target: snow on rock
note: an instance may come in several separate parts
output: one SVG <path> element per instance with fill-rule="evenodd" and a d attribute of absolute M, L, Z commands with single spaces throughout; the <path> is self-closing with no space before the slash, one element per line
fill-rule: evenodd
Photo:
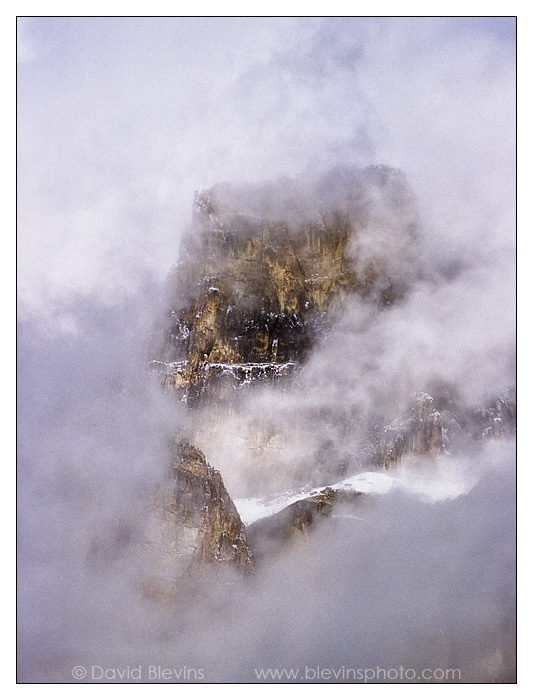
<path fill-rule="evenodd" d="M 315 488 L 308 487 L 298 490 L 293 490 L 267 497 L 236 499 L 234 503 L 245 525 L 249 525 L 258 520 L 274 515 L 295 502 L 318 495 L 328 488 L 334 491 L 354 492 L 368 494 L 386 494 L 394 490 L 399 490 L 409 493 L 422 500 L 433 502 L 454 498 L 468 491 L 471 485 L 461 480 L 442 478 L 425 478 L 409 473 L 394 477 L 382 472 L 373 472 L 369 471 L 354 475 L 334 484 Z"/>

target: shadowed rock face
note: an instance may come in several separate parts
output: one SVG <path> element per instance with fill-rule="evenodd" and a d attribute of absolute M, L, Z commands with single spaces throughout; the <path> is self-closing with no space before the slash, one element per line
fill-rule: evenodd
<path fill-rule="evenodd" d="M 209 465 L 201 451 L 187 444 L 178 444 L 175 449 L 172 465 L 172 474 L 154 505 L 147 540 L 149 549 L 155 557 L 149 588 L 158 595 L 173 595 L 184 574 L 190 574 L 205 564 L 214 563 L 235 567 L 246 573 L 252 573 L 254 569 L 253 557 L 248 546 L 245 528 L 234 504 L 225 487 L 220 473 Z"/>
<path fill-rule="evenodd" d="M 401 286 L 378 261 L 369 261 L 357 251 L 358 234 L 376 217 L 374 199 L 379 191 L 379 207 L 396 211 L 399 225 L 411 245 L 415 227 L 414 207 L 401 173 L 385 168 L 370 168 L 363 171 L 352 171 L 334 179 L 325 178 L 312 184 L 288 182 L 254 188 L 219 186 L 195 196 L 193 225 L 182 241 L 180 259 L 169 280 L 169 315 L 165 339 L 156 357 L 164 384 L 190 403 L 215 394 L 214 385 L 223 373 L 220 368 L 239 367 L 254 380 L 268 374 L 270 380 L 284 376 L 309 356 L 315 340 L 328 321 L 328 315 L 351 293 L 375 297 L 376 304 L 387 305 L 401 292 Z M 242 382 L 239 371 L 229 369 L 223 377 L 235 386 Z M 254 373 L 253 364 L 269 368 Z"/>
<path fill-rule="evenodd" d="M 259 568 L 262 561 L 276 555 L 282 547 L 288 547 L 297 545 L 298 541 L 308 536 L 316 527 L 333 513 L 340 506 L 349 507 L 350 511 L 359 509 L 364 495 L 356 491 L 338 491 L 328 487 L 315 495 L 296 501 L 274 515 L 256 521 L 248 526 L 248 537 Z"/>
<path fill-rule="evenodd" d="M 175 502 L 171 495 L 165 506 L 171 510 L 183 527 L 193 532 L 198 531 L 197 542 L 193 545 L 195 558 L 199 562 L 217 561 L 231 563 L 235 562 L 248 572 L 253 571 L 253 560 L 247 544 L 245 529 L 236 508 L 225 487 L 220 473 L 207 463 L 204 455 L 197 449 L 188 445 L 181 445 L 173 465 L 176 482 Z"/>
<path fill-rule="evenodd" d="M 466 440 L 475 440 L 500 437 L 514 434 L 516 427 L 516 404 L 509 394 L 502 395 L 483 407 L 470 408 L 462 405 L 447 389 L 436 392 L 433 396 L 421 391 L 417 392 L 409 415 L 377 431 L 370 439 L 370 463 L 376 466 L 386 468 L 393 467 L 407 457 L 414 457 L 422 455 L 435 456 L 448 451 L 453 452 L 455 447 Z"/>

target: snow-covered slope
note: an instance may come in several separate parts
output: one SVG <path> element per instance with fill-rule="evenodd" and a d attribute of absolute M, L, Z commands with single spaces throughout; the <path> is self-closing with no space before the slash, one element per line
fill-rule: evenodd
<path fill-rule="evenodd" d="M 273 515 L 296 502 L 322 493 L 328 488 L 335 491 L 354 492 L 369 494 L 385 494 L 393 490 L 402 490 L 418 497 L 422 500 L 433 502 L 456 497 L 470 490 L 471 484 L 459 478 L 430 477 L 424 478 L 408 473 L 392 476 L 384 472 L 367 471 L 349 477 L 337 483 L 314 488 L 308 487 L 296 490 L 292 490 L 267 497 L 236 499 L 234 503 L 245 525 L 249 525 L 256 521 Z"/>

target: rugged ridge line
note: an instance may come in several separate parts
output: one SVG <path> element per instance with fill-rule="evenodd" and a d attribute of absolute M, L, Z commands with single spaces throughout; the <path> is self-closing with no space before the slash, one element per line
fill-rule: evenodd
<path fill-rule="evenodd" d="M 180 444 L 174 464 L 175 477 L 156 509 L 159 529 L 163 528 L 163 579 L 176 581 L 175 569 L 221 562 L 250 573 L 255 568 L 244 525 L 218 471 L 212 469 L 201 451 L 191 445 L 220 447 L 216 431 L 234 410 L 246 413 L 247 404 L 234 400 L 261 383 L 281 382 L 287 390 L 346 300 L 357 294 L 379 312 L 409 291 L 407 277 L 416 278 L 416 210 L 402 174 L 387 167 L 337 172 L 314 182 L 240 187 L 221 185 L 195 194 L 192 226 L 182 238 L 180 257 L 168 280 L 168 311 L 164 333 L 151 365 L 163 386 L 194 411 L 187 411 L 189 424 L 182 429 L 190 444 Z M 500 437 L 515 431 L 516 405 L 509 393 L 482 407 L 466 407 L 450 387 L 435 385 L 415 394 L 410 408 L 398 417 L 377 404 L 370 414 L 354 418 L 360 440 L 357 455 L 337 455 L 335 445 L 318 447 L 309 459 L 298 461 L 290 473 L 315 485 L 368 470 L 387 470 L 415 457 L 437 458 L 472 440 Z M 252 550 L 261 558 L 311 531 L 315 524 L 340 504 L 361 504 L 358 492 L 344 493 L 327 488 L 251 525 Z M 248 431 L 251 442 L 265 434 L 266 445 L 250 458 L 259 473 L 268 470 L 271 487 L 277 462 L 271 451 L 282 450 L 286 439 L 291 460 L 290 429 L 277 421 L 271 426 L 252 416 Z M 403 259 L 395 269 L 393 254 L 379 251 L 397 237 L 393 252 Z M 382 228 L 393 236 L 379 241 Z M 379 240 L 364 235 L 368 226 Z"/>

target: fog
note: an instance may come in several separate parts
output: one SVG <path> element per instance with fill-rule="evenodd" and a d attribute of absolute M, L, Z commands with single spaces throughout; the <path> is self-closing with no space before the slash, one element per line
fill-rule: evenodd
<path fill-rule="evenodd" d="M 146 681 L 149 666 L 203 670 L 188 680 L 254 682 L 258 668 L 366 668 L 461 669 L 461 681 L 501 682 L 512 679 L 514 663 L 515 440 L 482 441 L 430 464 L 423 457 L 406 467 L 406 475 L 459 483 L 461 496 L 433 503 L 406 491 L 364 501 L 359 519 L 330 518 L 303 544 L 268 563 L 249 581 L 216 573 L 171 608 L 144 599 L 138 591 L 144 563 L 139 543 L 153 496 L 166 475 L 169 439 L 191 419 L 186 409 L 159 388 L 147 368 L 165 304 L 165 280 L 179 253 L 180 236 L 190 225 L 194 191 L 221 183 L 242 185 L 317 178 L 344 168 L 383 164 L 402 170 L 412 193 L 417 225 L 414 253 L 405 226 L 376 194 L 370 203 L 373 214 L 352 252 L 358 264 L 377 260 L 388 276 L 407 285 L 404 297 L 381 313 L 370 300 L 349 299 L 290 389 L 272 387 L 251 393 L 204 437 L 201 447 L 235 499 L 321 478 L 305 470 L 325 443 L 353 471 L 363 469 L 361 419 L 378 413 L 385 423 L 406 411 L 415 391 L 437 385 L 453 388 L 463 405 L 474 408 L 515 387 L 515 38 L 513 18 L 23 18 L 18 20 L 18 362 L 19 680 L 70 682 L 74 666 L 122 669 L 142 666 Z M 246 444 L 253 426 L 267 422 L 284 448 L 277 462 L 250 462 Z"/>

